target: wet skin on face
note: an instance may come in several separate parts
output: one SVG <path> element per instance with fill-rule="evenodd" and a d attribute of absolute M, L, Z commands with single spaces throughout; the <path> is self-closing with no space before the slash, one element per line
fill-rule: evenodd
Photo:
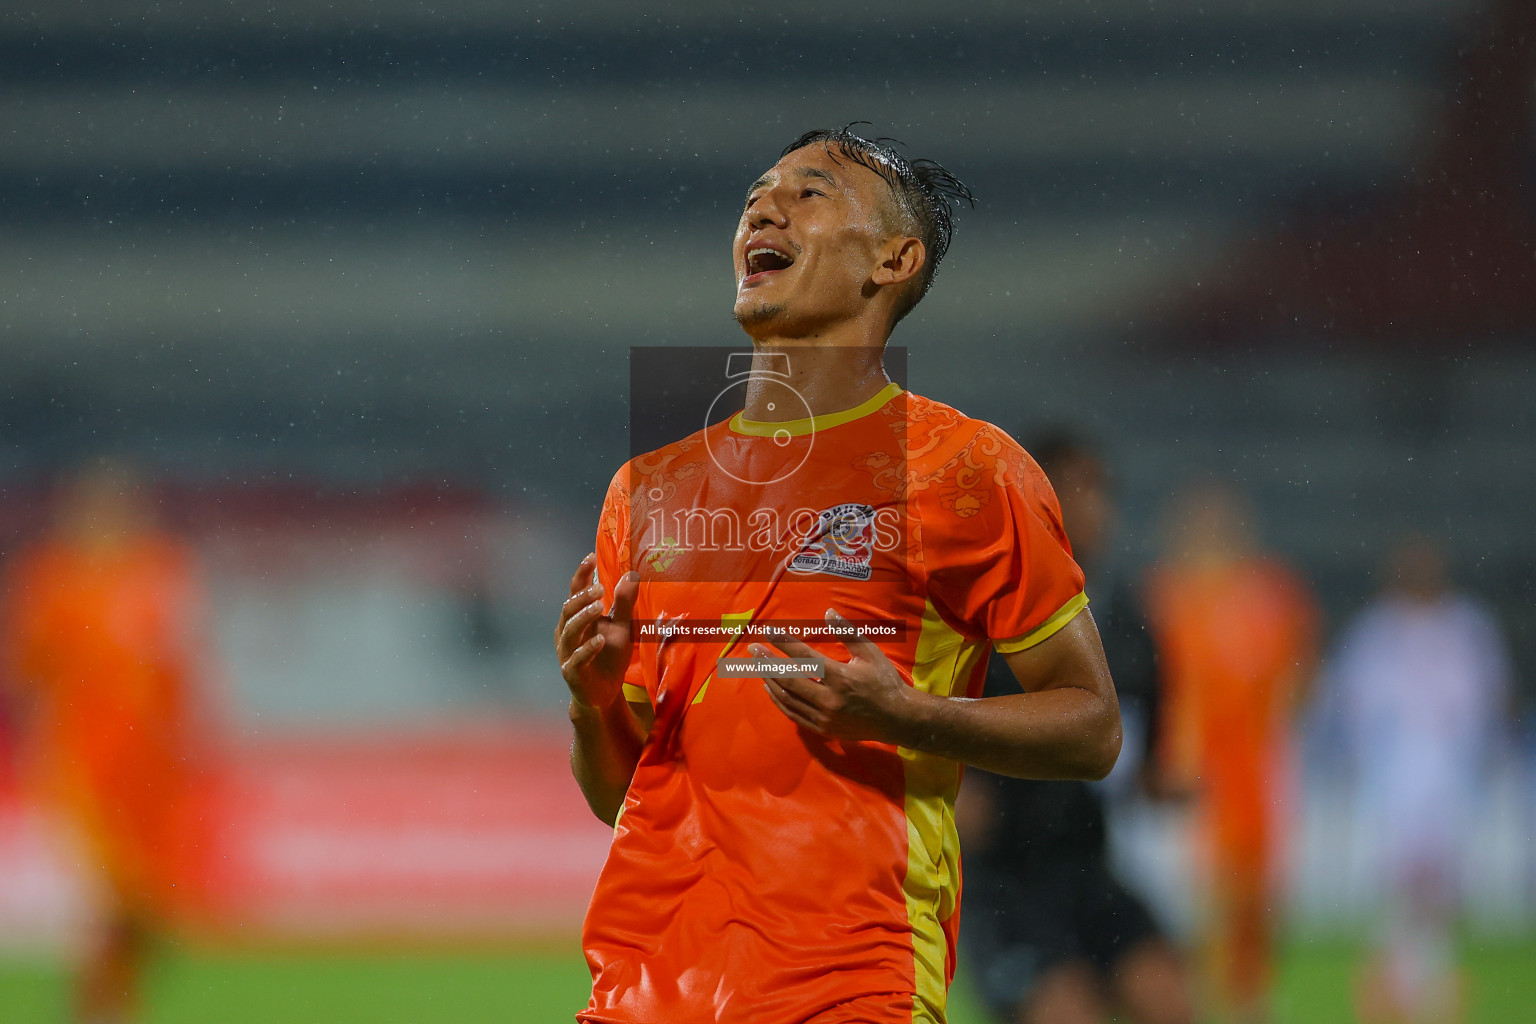
<path fill-rule="evenodd" d="M 893 197 L 888 184 L 872 170 L 830 153 L 824 145 L 814 144 L 786 155 L 751 186 L 734 240 L 733 255 L 738 285 L 734 312 L 738 321 L 752 335 L 809 336 L 826 324 L 859 315 L 876 289 L 871 277 L 883 261 L 889 240 L 902 234 L 891 227 Z"/>

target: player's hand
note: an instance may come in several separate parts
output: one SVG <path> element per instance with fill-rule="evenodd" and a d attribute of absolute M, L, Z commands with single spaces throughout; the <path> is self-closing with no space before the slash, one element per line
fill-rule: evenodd
<path fill-rule="evenodd" d="M 765 644 L 749 644 L 749 652 L 756 658 L 780 661 L 819 661 L 823 667 L 821 679 L 785 673 L 764 676 L 766 688 L 772 700 L 786 716 L 805 729 L 833 738 L 893 742 L 918 695 L 874 642 L 857 633 L 841 641 L 852 657 L 846 663 L 833 659 L 796 640 L 774 641 L 774 645 L 790 658 L 777 658 Z M 852 623 L 830 608 L 825 619 L 836 626 L 852 628 Z"/>
<path fill-rule="evenodd" d="M 639 574 L 630 571 L 615 584 L 612 608 L 604 615 L 602 585 L 593 582 L 596 554 L 589 554 L 581 562 L 571 580 L 571 595 L 562 607 L 554 635 L 556 655 L 574 703 L 591 708 L 605 708 L 622 697 L 622 683 L 633 653 L 632 613 L 639 586 Z"/>

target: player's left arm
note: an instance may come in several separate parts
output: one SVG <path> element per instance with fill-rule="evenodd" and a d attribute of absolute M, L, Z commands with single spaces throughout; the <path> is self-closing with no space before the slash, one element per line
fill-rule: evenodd
<path fill-rule="evenodd" d="M 768 692 L 780 709 L 801 727 L 833 738 L 878 740 L 967 763 L 1001 775 L 1040 779 L 1100 779 L 1113 768 L 1122 742 L 1117 698 L 1094 621 L 1085 608 L 1048 639 L 1004 657 L 1021 686 L 1022 693 L 982 698 L 942 697 L 911 687 L 875 643 L 860 636 L 845 642 L 851 658 L 846 663 L 823 655 L 802 643 L 787 640 L 776 645 L 791 658 L 820 660 L 823 677 L 785 675 L 765 678 Z M 758 644 L 751 649 L 757 657 L 773 657 L 778 653 Z M 853 625 L 831 611 L 828 619 L 844 627 Z"/>

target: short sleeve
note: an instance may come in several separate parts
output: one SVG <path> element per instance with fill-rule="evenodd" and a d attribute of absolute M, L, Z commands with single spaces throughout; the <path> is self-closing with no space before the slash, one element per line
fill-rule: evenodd
<path fill-rule="evenodd" d="M 937 607 L 970 636 L 988 638 L 1001 653 L 1012 653 L 1036 645 L 1059 630 L 1087 605 L 1083 574 L 1072 557 L 1055 493 L 1038 465 L 1004 432 L 988 424 L 983 423 L 919 495 L 921 549 L 930 595 Z"/>
<path fill-rule="evenodd" d="M 611 608 L 617 582 L 632 566 L 630 531 L 630 498 L 626 483 L 632 477 L 627 466 L 617 473 L 610 483 L 600 515 L 594 549 L 596 560 L 597 581 L 604 587 L 604 608 Z M 626 673 L 623 689 L 626 700 L 636 703 L 653 703 L 654 699 L 645 679 L 644 658 L 634 657 Z"/>

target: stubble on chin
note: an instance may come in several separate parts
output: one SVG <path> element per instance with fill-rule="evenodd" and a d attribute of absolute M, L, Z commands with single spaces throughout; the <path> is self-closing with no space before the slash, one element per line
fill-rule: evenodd
<path fill-rule="evenodd" d="M 786 307 L 781 304 L 759 302 L 744 309 L 738 308 L 733 313 L 734 318 L 741 327 L 748 327 L 765 323 L 774 319 L 784 312 Z"/>

